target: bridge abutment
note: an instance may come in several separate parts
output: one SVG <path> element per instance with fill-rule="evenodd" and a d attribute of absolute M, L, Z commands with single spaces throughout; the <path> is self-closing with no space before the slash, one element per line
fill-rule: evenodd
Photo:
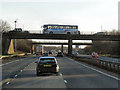
<path fill-rule="evenodd" d="M 9 46 L 10 46 L 11 38 L 10 40 L 8 36 L 3 36 L 2 39 L 2 54 L 8 54 Z"/>

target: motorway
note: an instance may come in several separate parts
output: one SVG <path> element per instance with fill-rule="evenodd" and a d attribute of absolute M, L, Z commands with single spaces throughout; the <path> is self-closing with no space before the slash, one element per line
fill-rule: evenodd
<path fill-rule="evenodd" d="M 33 57 L 25 58 L 2 66 L 3 85 L 2 86 L 3 89 L 8 88 L 118 88 L 120 83 L 119 82 L 120 79 L 118 77 L 111 75 L 105 73 L 105 72 L 98 70 L 97 69 L 90 66 L 86 64 L 85 64 L 75 61 L 74 60 L 64 56 L 65 57 L 57 57 L 57 60 L 60 67 L 60 71 L 58 76 L 57 76 L 53 74 L 44 74 L 40 76 L 36 76 L 36 65 L 34 62 L 38 60 L 39 57 L 35 57 L 35 56 Z"/>

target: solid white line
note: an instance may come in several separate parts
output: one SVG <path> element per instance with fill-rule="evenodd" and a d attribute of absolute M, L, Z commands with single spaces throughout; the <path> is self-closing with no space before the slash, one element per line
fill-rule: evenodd
<path fill-rule="evenodd" d="M 21 61 L 20 60 L 16 60 L 11 62 L 10 62 L 0 65 L 1 66 L 2 66 L 9 64 L 17 61 Z"/>
<path fill-rule="evenodd" d="M 105 75 L 117 80 L 120 80 L 119 78 L 108 74 L 98 70 L 91 67 L 85 65 L 73 60 L 74 59 L 70 59 L 70 60 L 75 62 L 76 63 L 88 68 L 98 72 Z"/>
<path fill-rule="evenodd" d="M 7 63 L 0 65 L 1 66 L 3 66 L 14 62 L 15 61 Z"/>
<path fill-rule="evenodd" d="M 3 64 L 0 65 L 1 66 L 3 66 L 14 62 L 23 60 L 25 58 L 21 58 L 21 59 L 10 62 Z"/>

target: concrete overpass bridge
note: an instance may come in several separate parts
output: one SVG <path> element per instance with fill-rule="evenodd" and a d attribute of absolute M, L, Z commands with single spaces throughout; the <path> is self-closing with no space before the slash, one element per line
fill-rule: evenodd
<path fill-rule="evenodd" d="M 85 35 L 81 35 L 77 34 L 79 35 L 75 35 L 69 34 L 71 35 L 67 34 L 51 34 L 53 35 L 47 34 L 43 34 L 29 33 L 18 32 L 16 33 L 3 33 L 3 37 L 6 37 L 10 39 L 53 39 L 57 40 L 55 39 L 60 40 L 70 40 L 68 39 L 77 40 L 92 40 L 101 41 L 99 40 L 106 41 L 116 41 L 120 40 L 119 35 L 91 35 L 89 34 Z"/>
<path fill-rule="evenodd" d="M 17 32 L 14 32 L 10 33 L 3 33 L 3 34 L 2 38 L 3 36 L 3 41 L 6 41 L 4 44 L 6 48 L 5 48 L 7 52 L 11 39 L 45 39 L 49 40 L 47 39 L 52 40 L 68 40 L 68 45 L 67 43 L 68 47 L 68 54 L 72 54 L 72 44 L 73 46 L 72 40 L 85 40 L 100 41 L 120 41 L 119 35 L 78 35 L 64 34 L 51 34 L 53 35 L 47 34 L 41 34 L 31 33 Z"/>
<path fill-rule="evenodd" d="M 32 47 L 34 45 L 61 45 L 61 52 L 63 52 L 63 45 L 68 45 L 68 43 L 64 43 L 56 42 L 39 42 L 35 43 L 32 43 Z M 82 43 L 78 42 L 80 43 L 72 43 L 72 45 L 94 45 L 91 43 Z"/>

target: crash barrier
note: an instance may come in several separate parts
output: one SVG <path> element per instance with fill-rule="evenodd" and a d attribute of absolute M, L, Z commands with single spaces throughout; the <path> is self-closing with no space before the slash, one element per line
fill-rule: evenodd
<path fill-rule="evenodd" d="M 114 72 L 120 74 L 120 61 L 116 60 L 117 61 L 113 61 L 105 60 L 101 59 L 101 60 L 96 58 L 84 57 L 79 56 L 75 55 L 71 54 L 73 55 L 69 55 L 65 54 L 65 55 L 74 59 L 77 61 L 79 61 L 87 63 L 101 68 L 104 69 Z"/>

